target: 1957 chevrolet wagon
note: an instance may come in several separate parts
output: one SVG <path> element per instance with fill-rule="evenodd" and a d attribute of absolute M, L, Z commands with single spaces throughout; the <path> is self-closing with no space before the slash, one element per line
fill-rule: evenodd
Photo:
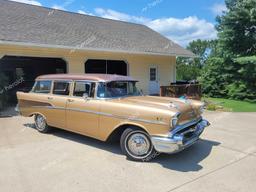
<path fill-rule="evenodd" d="M 36 80 L 35 85 L 29 93 L 17 92 L 19 113 L 27 117 L 34 116 L 36 127 L 38 131 L 45 133 L 49 131 L 51 127 L 56 127 L 98 139 L 104 141 L 115 138 L 119 139 L 122 151 L 130 159 L 140 161 L 147 161 L 153 158 L 156 153 L 176 153 L 194 144 L 199 138 L 205 127 L 209 125 L 208 121 L 202 119 L 203 103 L 199 101 L 175 98 L 148 96 L 143 96 L 136 87 L 137 81 L 130 77 L 116 75 L 94 74 L 73 75 L 69 74 L 49 75 L 39 76 Z"/>

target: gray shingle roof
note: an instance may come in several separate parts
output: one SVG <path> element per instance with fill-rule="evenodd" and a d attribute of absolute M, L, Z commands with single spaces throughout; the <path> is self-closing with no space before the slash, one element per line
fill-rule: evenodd
<path fill-rule="evenodd" d="M 54 46 L 75 47 L 80 49 L 103 50 L 137 53 L 158 54 L 184 56 L 194 56 L 191 52 L 185 49 L 156 32 L 143 25 L 107 19 L 52 9 L 4 0 L 0 0 L 0 42 L 14 42 L 36 44 L 48 46 Z"/>

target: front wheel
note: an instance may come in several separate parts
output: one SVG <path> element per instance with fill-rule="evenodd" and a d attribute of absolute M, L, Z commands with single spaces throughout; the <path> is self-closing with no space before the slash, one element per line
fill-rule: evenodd
<path fill-rule="evenodd" d="M 42 115 L 38 114 L 36 114 L 34 118 L 35 122 L 36 129 L 40 132 L 45 133 L 47 133 L 50 129 L 50 128 L 47 124 L 46 120 Z"/>
<path fill-rule="evenodd" d="M 127 157 L 129 159 L 136 161 L 149 161 L 151 160 L 159 154 L 155 151 L 154 147 L 151 142 L 150 137 L 145 131 L 135 128 L 131 127 L 133 128 L 127 128 L 123 133 L 121 137 L 120 144 L 121 148 L 123 152 Z"/>

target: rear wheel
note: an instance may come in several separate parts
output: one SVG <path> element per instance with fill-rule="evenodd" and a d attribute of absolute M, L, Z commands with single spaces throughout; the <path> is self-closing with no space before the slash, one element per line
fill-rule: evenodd
<path fill-rule="evenodd" d="M 127 128 L 122 134 L 120 142 L 121 148 L 123 152 L 129 159 L 137 161 L 149 161 L 159 154 L 155 151 L 154 146 L 153 146 L 149 135 L 144 131 L 134 127 L 130 127 L 132 128 Z"/>
<path fill-rule="evenodd" d="M 46 120 L 42 115 L 38 114 L 36 114 L 34 120 L 35 120 L 35 124 L 36 128 L 39 132 L 46 133 L 50 130 L 50 128 L 47 124 Z"/>

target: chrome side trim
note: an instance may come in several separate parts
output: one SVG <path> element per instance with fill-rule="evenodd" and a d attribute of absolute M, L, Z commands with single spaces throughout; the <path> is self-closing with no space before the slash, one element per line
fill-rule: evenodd
<path fill-rule="evenodd" d="M 56 110 L 66 110 L 85 113 L 90 113 L 94 114 L 99 115 L 110 117 L 121 119 L 133 121 L 135 121 L 147 123 L 161 125 L 170 125 L 162 121 L 156 121 L 143 119 L 131 117 L 127 117 L 118 115 L 116 115 L 109 113 L 100 112 L 89 110 L 80 109 L 74 108 L 55 107 L 56 106 L 32 106 L 32 108 L 44 108 Z"/>
<path fill-rule="evenodd" d="M 138 118 L 128 117 L 117 115 L 116 115 L 109 113 L 99 112 L 88 110 L 84 110 L 73 108 L 68 108 L 65 110 L 80 112 L 91 113 L 104 116 L 116 118 L 121 119 L 127 120 L 136 121 L 147 123 L 157 124 L 164 125 L 168 125 L 167 123 L 160 121 L 155 121 L 143 119 Z"/>
<path fill-rule="evenodd" d="M 46 106 L 31 106 L 31 108 L 45 108 L 50 109 L 61 110 L 65 110 L 65 107 L 60 107 Z M 29 106 L 28 108 L 30 108 Z"/>

